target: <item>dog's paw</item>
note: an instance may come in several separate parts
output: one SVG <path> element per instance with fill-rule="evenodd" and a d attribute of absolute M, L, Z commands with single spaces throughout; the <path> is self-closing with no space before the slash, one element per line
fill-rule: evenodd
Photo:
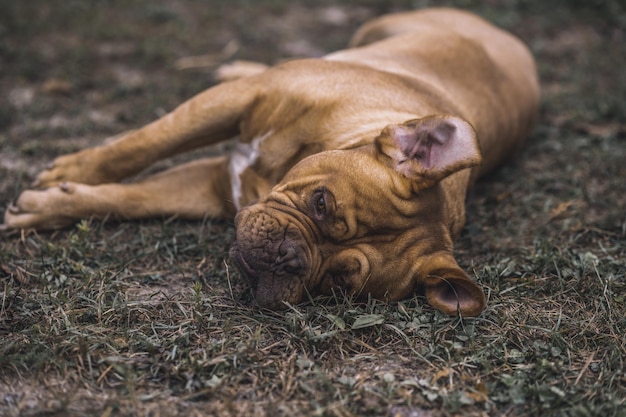
<path fill-rule="evenodd" d="M 88 184 L 97 184 L 106 180 L 97 172 L 97 165 L 94 160 L 93 153 L 93 149 L 88 149 L 76 153 L 59 156 L 46 166 L 45 170 L 39 173 L 36 179 L 33 183 L 33 187 L 43 189 L 56 186 L 63 182 L 71 181 Z"/>
<path fill-rule="evenodd" d="M 45 230 L 61 228 L 72 224 L 76 219 L 73 201 L 76 184 L 64 182 L 54 187 L 43 190 L 28 190 L 23 192 L 16 201 L 9 206 L 5 212 L 4 217 L 4 223 L 0 226 L 0 230 L 4 231 L 18 229 L 43 229 Z"/>

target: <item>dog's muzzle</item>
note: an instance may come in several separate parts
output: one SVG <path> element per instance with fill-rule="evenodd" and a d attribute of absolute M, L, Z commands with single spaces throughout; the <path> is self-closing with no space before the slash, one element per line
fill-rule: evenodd
<path fill-rule="evenodd" d="M 231 248 L 230 255 L 239 271 L 248 281 L 254 290 L 256 303 L 260 307 L 274 309 L 285 308 L 285 301 L 295 305 L 301 301 L 306 290 L 310 288 L 311 281 L 312 251 L 303 233 L 303 228 L 296 216 L 264 207 L 253 206 L 244 209 L 238 214 L 235 220 L 237 230 L 236 239 Z"/>

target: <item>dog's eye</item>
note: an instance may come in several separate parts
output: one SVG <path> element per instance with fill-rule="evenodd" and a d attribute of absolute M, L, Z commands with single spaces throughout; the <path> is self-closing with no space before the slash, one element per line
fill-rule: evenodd
<path fill-rule="evenodd" d="M 317 198 L 315 206 L 317 213 L 321 215 L 326 213 L 326 202 L 323 194 L 318 197 Z"/>
<path fill-rule="evenodd" d="M 330 213 L 329 212 L 333 210 L 333 206 L 334 202 L 332 194 L 325 188 L 321 187 L 313 192 L 310 198 L 309 207 L 310 210 L 316 219 L 320 221 L 324 220 Z"/>

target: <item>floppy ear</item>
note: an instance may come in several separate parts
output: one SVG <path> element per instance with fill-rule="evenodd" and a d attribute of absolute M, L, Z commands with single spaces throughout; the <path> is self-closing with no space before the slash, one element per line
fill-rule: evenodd
<path fill-rule="evenodd" d="M 428 301 L 435 308 L 449 315 L 476 316 L 480 314 L 485 307 L 486 303 L 484 294 L 481 288 L 469 278 L 465 272 L 459 268 L 454 260 L 448 260 L 439 258 L 427 263 L 427 267 L 423 269 L 418 280 L 418 284 L 424 288 L 425 294 Z"/>
<path fill-rule="evenodd" d="M 408 121 L 402 124 L 387 126 L 376 140 L 376 145 L 379 152 L 389 157 L 394 169 L 405 176 L 412 179 L 417 178 L 438 181 L 457 171 L 480 164 L 482 159 L 479 145 L 475 131 L 469 123 L 457 117 L 436 115 Z"/>

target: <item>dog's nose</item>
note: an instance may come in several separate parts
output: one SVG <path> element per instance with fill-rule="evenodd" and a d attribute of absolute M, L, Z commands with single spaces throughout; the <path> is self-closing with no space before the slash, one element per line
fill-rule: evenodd
<path fill-rule="evenodd" d="M 277 258 L 276 259 L 276 266 L 278 267 L 279 271 L 283 273 L 298 274 L 302 271 L 303 267 L 301 256 L 299 256 L 299 251 L 298 244 L 287 237 L 280 245 Z"/>

